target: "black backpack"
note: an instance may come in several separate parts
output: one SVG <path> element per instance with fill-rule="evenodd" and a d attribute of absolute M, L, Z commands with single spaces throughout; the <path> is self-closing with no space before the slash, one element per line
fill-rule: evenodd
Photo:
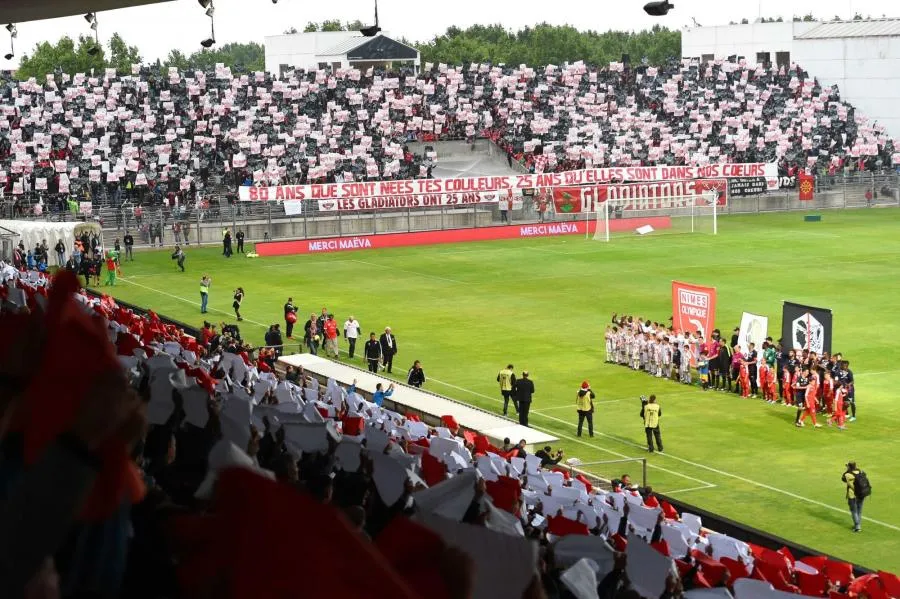
<path fill-rule="evenodd" d="M 863 499 L 871 495 L 872 491 L 871 485 L 864 471 L 860 471 L 854 475 L 854 491 L 856 498 Z"/>

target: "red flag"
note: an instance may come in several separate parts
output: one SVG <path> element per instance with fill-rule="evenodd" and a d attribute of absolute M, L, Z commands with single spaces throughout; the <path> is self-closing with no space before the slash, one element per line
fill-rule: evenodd
<path fill-rule="evenodd" d="M 802 201 L 810 201 L 814 199 L 815 177 L 812 175 L 801 173 L 798 178 L 799 200 Z"/>
<path fill-rule="evenodd" d="M 575 187 L 559 187 L 553 189 L 553 198 L 555 209 L 557 214 L 562 214 L 581 213 L 583 210 L 582 197 L 583 188 Z"/>

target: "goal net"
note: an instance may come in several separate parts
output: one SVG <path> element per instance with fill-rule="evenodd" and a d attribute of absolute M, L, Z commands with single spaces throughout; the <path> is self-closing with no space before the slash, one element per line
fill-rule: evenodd
<path fill-rule="evenodd" d="M 610 199 L 597 204 L 597 208 L 593 239 L 599 241 L 609 241 L 616 237 L 688 233 L 717 234 L 717 215 L 719 194 L 714 190 L 695 195 L 675 195 L 646 198 Z"/>

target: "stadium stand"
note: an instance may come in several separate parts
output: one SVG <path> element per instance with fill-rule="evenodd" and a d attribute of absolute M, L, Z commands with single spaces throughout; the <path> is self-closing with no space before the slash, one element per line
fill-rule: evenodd
<path fill-rule="evenodd" d="M 776 551 L 706 529 L 698 516 L 678 511 L 648 490 L 615 483 L 608 489 L 564 469 L 542 467 L 541 459 L 516 447 L 498 449 L 484 434 L 463 430 L 450 414 L 435 427 L 370 402 L 354 389 L 291 371 L 282 379 L 271 372 L 274 355 L 253 355 L 233 326 L 220 335 L 208 327 L 198 340 L 151 312 L 143 317 L 105 297 L 88 297 L 68 272 L 54 278 L 1 264 L 0 277 L 3 391 L 20 393 L 20 402 L 3 441 L 4 525 L 13 513 L 27 528 L 5 528 L 0 542 L 3 596 L 20 596 L 20 586 L 40 575 L 43 556 L 56 553 L 60 578 L 70 594 L 143 596 L 196 596 L 227 587 L 230 596 L 513 597 L 700 597 L 714 591 L 719 597 L 775 597 L 780 591 L 819 597 L 897 597 L 900 580 L 887 572 L 855 574 L 852 565 L 821 556 L 796 559 L 787 548 Z M 120 391 L 132 386 L 144 397 L 150 429 L 89 446 L 66 430 L 84 431 L 84 412 L 109 409 L 94 379 L 124 370 L 127 377 L 104 384 Z M 47 378 L 32 358 L 75 344 L 90 361 L 64 360 Z M 41 486 L 52 485 L 54 502 L 27 502 Z M 59 461 L 68 458 L 70 478 L 60 477 Z M 47 535 L 33 535 L 37 522 Z M 124 442 L 136 443 L 130 455 Z"/>
<path fill-rule="evenodd" d="M 135 204 L 192 204 L 199 194 L 234 193 L 238 185 L 332 182 L 430 177 L 437 156 L 426 145 L 437 140 L 489 138 L 528 169 L 539 172 L 598 166 L 705 164 L 711 162 L 779 162 L 784 175 L 804 168 L 825 174 L 890 168 L 896 149 L 879 124 L 872 123 L 841 99 L 837 88 L 825 88 L 799 67 L 766 67 L 734 60 L 700 64 L 685 59 L 660 66 L 612 64 L 599 70 L 580 63 L 535 69 L 472 64 L 461 67 L 429 64 L 423 73 L 346 70 L 292 71 L 280 80 L 263 73 L 238 74 L 221 65 L 212 72 L 183 73 L 136 65 L 130 74 L 52 74 L 45 81 L 4 79 L 0 85 L 0 164 L 4 196 L 18 216 L 34 213 L 34 208 L 65 211 L 73 198 L 116 207 L 128 199 Z M 423 142 L 422 154 L 414 155 L 407 143 Z"/>

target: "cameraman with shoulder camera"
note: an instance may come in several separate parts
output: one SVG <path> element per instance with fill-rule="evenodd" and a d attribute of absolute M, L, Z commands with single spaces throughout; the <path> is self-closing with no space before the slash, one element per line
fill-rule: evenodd
<path fill-rule="evenodd" d="M 640 414 L 644 422 L 645 433 L 649 452 L 654 452 L 654 437 L 656 442 L 656 450 L 663 453 L 663 447 L 659 425 L 659 420 L 661 416 L 661 408 L 656 401 L 656 395 L 650 395 L 648 399 L 641 395 L 642 408 Z"/>

